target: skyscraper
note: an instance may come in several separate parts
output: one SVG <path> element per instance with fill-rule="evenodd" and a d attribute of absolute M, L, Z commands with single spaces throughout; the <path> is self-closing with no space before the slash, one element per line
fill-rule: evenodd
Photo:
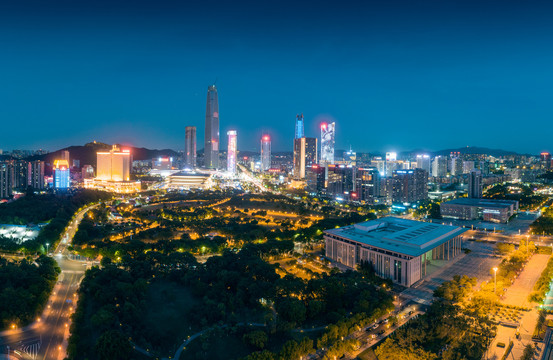
<path fill-rule="evenodd" d="M 468 198 L 482 198 L 482 174 L 480 170 L 472 170 L 469 175 L 468 192 Z"/>
<path fill-rule="evenodd" d="M 326 123 L 321 123 L 321 158 L 320 160 L 321 164 L 334 164 L 334 158 L 335 136 L 335 123 L 333 122 L 328 124 Z"/>
<path fill-rule="evenodd" d="M 431 160 L 429 155 L 425 154 L 420 154 L 416 156 L 416 159 L 417 163 L 416 167 L 427 171 L 427 173 L 431 174 Z"/>
<path fill-rule="evenodd" d="M 316 138 L 309 138 L 303 137 L 298 139 L 294 139 L 294 150 L 293 154 L 294 172 L 294 177 L 302 179 L 305 178 L 306 168 L 317 163 L 317 152 L 318 146 Z"/>
<path fill-rule="evenodd" d="M 237 147 L 237 131 L 233 130 L 227 131 L 228 139 L 227 163 L 227 171 L 233 174 L 237 173 L 236 172 Z"/>
<path fill-rule="evenodd" d="M 268 170 L 271 166 L 271 143 L 270 136 L 266 134 L 262 136 L 261 141 L 261 170 L 264 171 Z"/>
<path fill-rule="evenodd" d="M 64 160 L 54 160 L 54 189 L 68 189 L 70 186 L 70 173 L 68 160 L 62 159 Z"/>
<path fill-rule="evenodd" d="M 130 169 L 131 163 L 129 150 L 120 151 L 114 144 L 112 150 L 97 152 L 97 164 L 96 179 L 104 181 L 130 181 Z"/>
<path fill-rule="evenodd" d="M 433 161 L 432 164 L 432 176 L 437 177 L 443 177 L 447 175 L 447 158 L 443 156 L 436 156 Z"/>
<path fill-rule="evenodd" d="M 395 203 L 410 203 L 427 199 L 428 197 L 427 183 L 428 177 L 426 170 L 420 169 L 415 169 L 413 170 L 397 170 L 393 172 L 392 179 L 392 201 Z"/>
<path fill-rule="evenodd" d="M 304 119 L 303 114 L 296 116 L 295 135 L 295 139 L 298 139 L 304 137 Z"/>
<path fill-rule="evenodd" d="M 37 190 L 42 190 L 45 188 L 44 173 L 44 162 L 39 160 L 35 160 L 28 163 L 28 177 L 27 175 L 28 185 Z"/>
<path fill-rule="evenodd" d="M 196 127 L 192 126 L 187 126 L 185 129 L 185 168 L 192 169 L 196 168 Z"/>
<path fill-rule="evenodd" d="M 205 132 L 204 155 L 204 167 L 211 169 L 219 169 L 219 116 L 218 99 L 217 88 L 213 85 L 208 86 L 206 110 Z"/>
<path fill-rule="evenodd" d="M 543 168 L 548 170 L 551 169 L 552 165 L 552 157 L 550 153 L 546 152 L 542 152 L 540 155 L 540 160 Z"/>

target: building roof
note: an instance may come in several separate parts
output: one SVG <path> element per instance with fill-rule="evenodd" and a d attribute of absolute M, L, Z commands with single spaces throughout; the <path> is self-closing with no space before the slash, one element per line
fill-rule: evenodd
<path fill-rule="evenodd" d="M 411 256 L 419 256 L 428 251 L 462 234 L 467 230 L 460 227 L 436 224 L 417 221 L 394 217 L 385 217 L 379 219 L 356 224 L 335 229 L 325 230 L 326 234 L 334 235 L 371 246 L 386 250 Z"/>
<path fill-rule="evenodd" d="M 474 198 L 458 198 L 441 204 L 444 205 L 460 205 L 477 207 L 490 208 L 504 208 L 509 207 L 518 203 L 518 201 L 514 200 L 498 200 L 494 199 Z"/>

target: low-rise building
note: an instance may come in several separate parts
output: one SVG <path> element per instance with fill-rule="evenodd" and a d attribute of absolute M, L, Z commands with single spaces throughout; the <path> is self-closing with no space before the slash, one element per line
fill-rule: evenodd
<path fill-rule="evenodd" d="M 379 276 L 392 279 L 396 283 L 409 287 L 426 276 L 428 265 L 434 262 L 439 264 L 452 259 L 462 252 L 462 235 L 466 230 L 460 227 L 435 224 L 393 217 L 385 217 L 380 219 L 324 231 L 324 235 L 327 257 L 350 268 L 354 268 L 363 261 L 370 263 Z"/>
<path fill-rule="evenodd" d="M 500 223 L 505 223 L 518 211 L 519 205 L 518 201 L 512 200 L 477 199 L 472 198 L 459 198 L 441 204 L 440 209 L 441 214 L 443 217 L 464 220 L 472 220 L 481 219 L 485 221 Z"/>

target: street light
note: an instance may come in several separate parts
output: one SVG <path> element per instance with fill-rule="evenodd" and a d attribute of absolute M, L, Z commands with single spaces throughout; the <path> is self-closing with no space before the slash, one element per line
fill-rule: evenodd
<path fill-rule="evenodd" d="M 46 243 L 47 251 L 46 250 L 46 255 L 48 255 L 48 251 L 49 243 Z"/>
<path fill-rule="evenodd" d="M 496 293 L 496 284 L 497 286 L 496 276 L 498 268 L 496 267 L 493 268 L 494 272 L 494 293 Z"/>

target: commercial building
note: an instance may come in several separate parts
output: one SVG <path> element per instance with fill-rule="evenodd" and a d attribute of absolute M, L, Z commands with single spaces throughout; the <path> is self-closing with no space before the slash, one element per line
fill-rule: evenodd
<path fill-rule="evenodd" d="M 540 159 L 542 168 L 548 170 L 552 168 L 552 156 L 550 153 L 546 152 L 542 152 L 540 155 Z"/>
<path fill-rule="evenodd" d="M 416 156 L 416 168 L 422 169 L 426 171 L 429 175 L 431 172 L 431 159 L 429 155 L 425 154 L 420 154 Z"/>
<path fill-rule="evenodd" d="M 305 178 L 306 174 L 306 168 L 311 166 L 317 163 L 317 138 L 309 138 L 303 137 L 298 139 L 294 139 L 294 143 L 293 162 L 294 167 L 293 171 L 294 177 L 301 179 Z"/>
<path fill-rule="evenodd" d="M 441 204 L 440 209 L 441 215 L 446 218 L 451 218 L 463 220 L 472 220 L 481 219 L 485 221 L 500 223 L 505 223 L 518 211 L 519 205 L 518 201 L 512 200 L 497 200 L 487 199 L 465 198 L 459 198 Z"/>
<path fill-rule="evenodd" d="M 432 176 L 437 177 L 442 177 L 447 175 L 447 158 L 443 156 L 436 156 L 433 161 L 432 164 Z"/>
<path fill-rule="evenodd" d="M 428 195 L 427 183 L 428 179 L 428 173 L 422 169 L 415 169 L 413 170 L 397 170 L 393 172 L 392 179 L 393 179 L 392 186 L 392 202 L 397 203 L 411 203 L 427 199 Z"/>
<path fill-rule="evenodd" d="M 450 167 L 451 171 L 450 172 L 452 176 L 458 176 L 463 174 L 463 161 L 461 157 L 459 156 L 455 156 L 451 158 L 451 163 Z"/>
<path fill-rule="evenodd" d="M 94 177 L 94 168 L 90 165 L 83 165 L 82 169 L 81 170 L 82 179 L 89 179 Z"/>
<path fill-rule="evenodd" d="M 185 129 L 185 168 L 193 170 L 197 164 L 196 146 L 197 147 L 196 131 L 196 127 L 192 126 L 187 126 Z"/>
<path fill-rule="evenodd" d="M 335 123 L 334 122 L 330 123 L 321 123 L 321 154 L 320 161 L 321 165 L 328 164 L 334 164 L 335 140 Z"/>
<path fill-rule="evenodd" d="M 106 181 L 130 181 L 130 165 L 131 163 L 129 150 L 119 150 L 116 145 L 113 145 L 112 149 L 108 151 L 97 152 L 97 172 L 96 179 Z"/>
<path fill-rule="evenodd" d="M 115 144 L 109 152 L 107 151 L 97 152 L 97 165 L 96 178 L 92 179 L 84 179 L 84 184 L 85 188 L 92 188 L 120 193 L 129 193 L 136 192 L 141 190 L 141 181 L 131 181 L 130 177 L 131 155 L 129 150 L 119 150 Z"/>
<path fill-rule="evenodd" d="M 482 174 L 480 170 L 473 170 L 469 173 L 468 180 L 468 198 L 470 198 L 477 199 L 482 198 L 483 188 L 482 178 Z"/>
<path fill-rule="evenodd" d="M 262 171 L 266 171 L 271 168 L 271 140 L 269 135 L 267 134 L 266 134 L 262 136 L 261 141 L 261 169 Z"/>
<path fill-rule="evenodd" d="M 390 279 L 399 284 L 409 287 L 426 276 L 430 272 L 429 266 L 442 264 L 453 259 L 462 252 L 462 235 L 466 230 L 460 227 L 435 224 L 393 217 L 385 217 L 380 219 L 324 231 L 325 247 L 326 256 L 331 259 L 350 268 L 354 268 L 363 261 L 371 264 L 379 276 Z"/>
<path fill-rule="evenodd" d="M 208 87 L 206 107 L 205 132 L 204 143 L 204 166 L 209 169 L 219 169 L 219 119 L 218 96 L 217 89 L 214 84 Z"/>
<path fill-rule="evenodd" d="M 356 187 L 357 199 L 361 202 L 371 205 L 377 203 L 380 195 L 380 174 L 376 168 L 357 168 Z"/>
<path fill-rule="evenodd" d="M 305 130 L 304 123 L 304 118 L 303 114 L 299 115 L 299 113 L 296 117 L 295 132 L 295 139 L 298 139 L 304 137 L 304 128 Z"/>
<path fill-rule="evenodd" d="M 228 139 L 227 162 L 227 171 L 232 174 L 236 174 L 237 148 L 237 130 L 231 130 L 227 132 Z"/>
<path fill-rule="evenodd" d="M 195 189 L 207 189 L 212 186 L 211 178 L 211 174 L 203 174 L 192 172 L 188 172 L 185 171 L 170 175 L 166 179 L 166 187 L 170 189 L 184 190 Z"/>
<path fill-rule="evenodd" d="M 70 172 L 68 160 L 65 159 L 61 160 L 54 160 L 54 189 L 68 189 L 70 186 Z"/>

